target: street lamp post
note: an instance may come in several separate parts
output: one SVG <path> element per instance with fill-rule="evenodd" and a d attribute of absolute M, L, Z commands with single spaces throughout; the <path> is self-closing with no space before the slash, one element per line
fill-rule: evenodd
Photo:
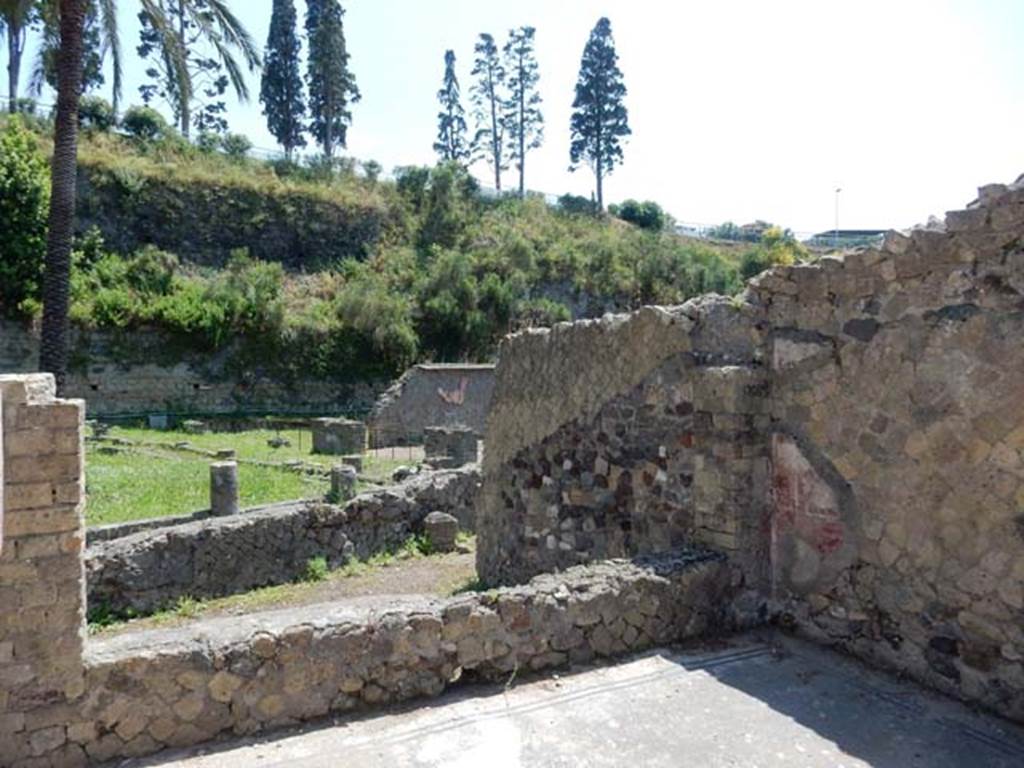
<path fill-rule="evenodd" d="M 835 250 L 838 250 L 839 236 L 839 197 L 842 189 L 838 187 L 835 190 L 835 215 L 834 232 L 833 245 Z"/>

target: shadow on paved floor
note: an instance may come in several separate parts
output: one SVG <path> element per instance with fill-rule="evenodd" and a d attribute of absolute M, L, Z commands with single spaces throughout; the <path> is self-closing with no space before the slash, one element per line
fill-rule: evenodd
<path fill-rule="evenodd" d="M 472 685 L 405 706 L 257 738 L 238 739 L 121 765 L 187 768 L 281 768 L 298 764 L 306 768 L 379 768 L 397 766 L 574 768 L 578 766 L 648 768 L 761 768 L 766 766 L 908 768 L 1021 768 L 1024 764 L 1024 729 L 892 678 L 829 651 L 766 633 L 735 638 L 703 649 L 659 650 L 614 664 L 567 674 L 516 680 L 514 687 Z"/>

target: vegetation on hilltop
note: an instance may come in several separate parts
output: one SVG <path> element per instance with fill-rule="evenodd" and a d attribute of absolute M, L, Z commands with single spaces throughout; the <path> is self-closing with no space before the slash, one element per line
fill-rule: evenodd
<path fill-rule="evenodd" d="M 500 336 L 516 329 L 653 303 L 673 304 L 707 291 L 733 293 L 741 287 L 740 264 L 711 245 L 680 238 L 663 229 L 656 204 L 624 205 L 637 225 L 566 206 L 551 207 L 539 197 L 486 199 L 464 168 L 455 163 L 398 169 L 395 182 L 365 178 L 349 164 L 265 163 L 189 146 L 170 130 L 153 140 L 149 131 L 128 137 L 89 131 L 80 150 L 90 183 L 82 192 L 85 212 L 110 204 L 107 191 L 96 193 L 100 179 L 117 192 L 108 238 L 93 228 L 76 240 L 71 288 L 73 322 L 85 329 L 161 328 L 169 337 L 169 348 L 208 354 L 231 347 L 237 367 L 276 368 L 278 374 L 347 380 L 391 377 L 415 360 L 484 360 L 492 357 Z M 3 165 L 32 169 L 38 210 L 45 210 L 45 126 L 32 135 L 17 121 L 6 126 Z M 295 243 L 305 231 L 336 248 L 322 258 L 281 263 L 256 258 L 264 244 L 244 233 L 285 230 Z M 35 315 L 39 310 L 37 281 L 24 279 L 17 303 L 4 296 L 3 314 Z M 188 247 L 189 238 L 220 216 L 223 220 L 204 245 L 224 254 L 213 264 Z M 781 241 L 769 247 L 754 246 L 742 266 L 791 258 Z M 137 244 L 151 238 L 157 225 L 178 230 L 177 248 Z M 28 274 L 37 274 L 43 256 L 39 248 L 16 246 Z M 346 245 L 351 226 L 366 226 L 365 219 L 375 220 L 372 233 Z M 45 218 L 37 220 L 35 244 L 45 235 Z M 237 248 L 236 235 L 252 248 Z"/>

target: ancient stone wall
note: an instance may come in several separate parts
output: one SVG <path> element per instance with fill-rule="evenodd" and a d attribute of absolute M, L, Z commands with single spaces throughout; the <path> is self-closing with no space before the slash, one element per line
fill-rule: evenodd
<path fill-rule="evenodd" d="M 168 353 L 166 339 L 156 331 L 138 330 L 130 333 L 101 331 L 85 332 L 75 331 L 72 342 L 73 358 L 67 386 L 69 396 L 86 399 L 89 417 L 160 412 L 187 414 L 231 413 L 258 410 L 286 413 L 334 413 L 363 412 L 369 409 L 384 383 L 347 383 L 309 380 L 287 381 L 257 367 L 238 373 L 229 367 L 230 349 L 213 355 Z M 0 373 L 27 373 L 37 369 L 39 340 L 37 331 L 23 323 L 0 319 Z"/>
<path fill-rule="evenodd" d="M 422 533 L 423 520 L 432 511 L 442 511 L 467 521 L 466 530 L 472 530 L 472 513 L 479 484 L 479 472 L 474 466 L 463 469 L 420 473 L 395 486 L 363 493 L 343 506 L 314 502 L 276 505 L 227 517 L 213 517 L 183 524 L 146 530 L 110 540 L 91 542 L 85 557 L 89 607 L 119 614 L 130 610 L 144 614 L 168 606 L 183 596 L 207 598 L 239 593 L 263 586 L 287 583 L 304 576 L 310 558 L 325 557 L 330 568 L 337 568 L 353 558 L 366 559 L 375 554 L 395 550 L 415 534 Z"/>
<path fill-rule="evenodd" d="M 424 428 L 434 426 L 468 426 L 478 435 L 483 434 L 492 396 L 494 381 L 494 366 L 465 364 L 420 364 L 411 368 L 381 396 L 373 407 L 368 420 L 371 444 L 375 447 L 422 441 Z"/>
<path fill-rule="evenodd" d="M 764 370 L 758 347 L 760 333 L 747 310 L 721 298 L 670 309 L 648 308 L 633 316 L 615 316 L 523 334 L 505 342 L 498 367 L 498 384 L 484 459 L 485 480 L 479 514 L 478 573 L 491 583 L 522 581 L 538 573 L 596 559 L 666 551 L 687 542 L 715 546 L 747 564 L 749 580 L 766 579 L 766 548 L 758 546 L 759 530 L 740 509 L 766 514 L 768 455 Z"/>
<path fill-rule="evenodd" d="M 769 607 L 784 624 L 1020 720 L 1024 714 L 1024 344 L 1024 184 L 983 188 L 980 200 L 940 224 L 905 235 L 890 233 L 881 249 L 864 249 L 809 265 L 775 268 L 755 280 L 741 301 L 707 300 L 518 335 L 502 344 L 487 435 L 478 552 L 480 574 L 493 583 L 520 580 L 540 571 L 622 552 L 647 552 L 688 542 L 710 543 L 730 553 L 746 597 L 735 606 L 738 618 L 760 618 Z"/>
<path fill-rule="evenodd" d="M 771 526 L 777 604 L 811 635 L 904 671 L 940 689 L 980 701 L 1007 716 L 1024 719 L 1024 407 L 1024 188 L 985 187 L 977 204 L 948 215 L 944 226 L 889 236 L 880 250 L 867 250 L 814 266 L 777 269 L 754 282 L 750 299 L 762 309 L 772 329 L 774 513 Z"/>

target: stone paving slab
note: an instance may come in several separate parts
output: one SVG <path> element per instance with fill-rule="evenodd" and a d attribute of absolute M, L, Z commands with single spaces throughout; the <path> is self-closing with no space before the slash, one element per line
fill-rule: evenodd
<path fill-rule="evenodd" d="M 656 651 L 613 666 L 531 681 L 509 688 L 467 687 L 415 708 L 324 726 L 163 755 L 120 765 L 138 768 L 221 768 L 302 766 L 306 768 L 410 766 L 565 767 L 572 766 L 715 767 L 795 766 L 808 767 L 956 768 L 963 766 L 1018 768 L 1024 764 L 1024 729 L 867 668 L 852 660 L 788 638 L 750 635 L 715 652 Z"/>

